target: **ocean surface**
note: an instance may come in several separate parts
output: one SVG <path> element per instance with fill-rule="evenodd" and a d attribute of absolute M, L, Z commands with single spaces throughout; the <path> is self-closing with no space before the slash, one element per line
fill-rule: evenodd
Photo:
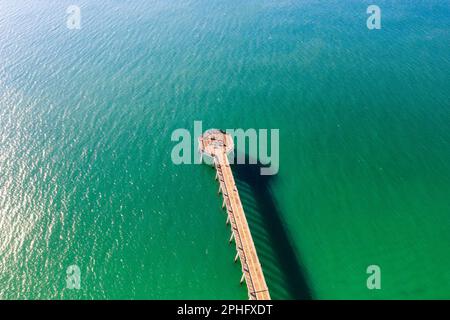
<path fill-rule="evenodd" d="M 123 1 L 103 0 L 0 0 L 0 299 L 246 299 L 246 287 L 239 285 L 240 265 L 233 263 L 235 248 L 228 244 L 229 234 L 212 168 L 203 165 L 174 165 L 171 160 L 173 129 L 193 129 L 193 121 L 202 120 L 204 128 L 280 129 L 280 169 L 278 175 L 261 177 L 257 166 L 235 166 L 233 170 L 273 299 L 450 299 L 450 7 L 448 1 L 375 1 L 382 11 L 382 29 L 370 31 L 366 26 L 368 1 L 219 0 Z M 81 30 L 67 29 L 67 7 L 73 3 L 81 7 Z M 369 290 L 366 285 L 368 265 L 378 265 L 381 270 L 381 290 Z M 66 288 L 66 269 L 76 264 L 81 272 L 81 289 Z"/>

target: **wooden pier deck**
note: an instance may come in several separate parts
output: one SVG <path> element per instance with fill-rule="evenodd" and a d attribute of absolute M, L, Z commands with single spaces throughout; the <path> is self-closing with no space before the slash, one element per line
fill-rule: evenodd
<path fill-rule="evenodd" d="M 216 171 L 216 178 L 219 182 L 219 192 L 221 192 L 223 197 L 223 203 L 222 207 L 227 209 L 227 224 L 231 224 L 231 233 L 230 243 L 234 238 L 237 252 L 235 262 L 240 259 L 243 275 L 241 279 L 241 283 L 245 280 L 247 286 L 249 299 L 252 300 L 270 300 L 270 296 L 261 265 L 259 261 L 248 223 L 246 217 L 239 195 L 227 155 L 233 147 L 231 137 L 219 131 L 214 132 L 215 137 L 200 138 L 200 143 L 199 147 L 201 152 L 210 156 Z M 210 141 L 214 141 L 212 146 Z"/>

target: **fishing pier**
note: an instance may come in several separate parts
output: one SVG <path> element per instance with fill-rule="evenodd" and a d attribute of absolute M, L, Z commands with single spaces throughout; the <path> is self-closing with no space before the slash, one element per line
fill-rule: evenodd
<path fill-rule="evenodd" d="M 230 157 L 234 157 L 234 145 L 232 137 L 228 134 L 220 130 L 211 129 L 205 132 L 199 139 L 199 150 L 203 161 L 215 167 L 216 173 L 215 177 L 219 184 L 218 192 L 222 194 L 223 200 L 222 208 L 226 209 L 227 215 L 226 225 L 231 225 L 231 235 L 229 242 L 235 241 L 236 249 L 237 252 L 234 261 L 240 260 L 242 270 L 241 285 L 245 280 L 248 291 L 248 296 L 250 300 L 270 300 L 270 295 L 258 257 L 243 207 L 238 192 L 230 165 Z"/>

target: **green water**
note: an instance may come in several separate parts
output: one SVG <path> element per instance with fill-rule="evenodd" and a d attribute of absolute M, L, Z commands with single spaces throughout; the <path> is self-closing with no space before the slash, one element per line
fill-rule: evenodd
<path fill-rule="evenodd" d="M 450 8 L 447 1 L 376 1 L 382 10 L 382 29 L 370 31 L 366 26 L 368 1 L 215 0 L 167 1 L 81 1 L 82 30 L 67 30 L 65 9 L 74 1 L 34 1 L 0 0 L 0 299 L 45 299 L 138 298 L 161 299 L 246 299 L 246 288 L 239 286 L 240 266 L 233 263 L 235 251 L 227 241 L 229 236 L 212 168 L 195 165 L 174 166 L 171 161 L 171 132 L 177 128 L 193 129 L 193 120 L 203 120 L 203 128 L 280 128 L 280 172 L 274 177 L 260 177 L 254 167 L 233 168 L 271 294 L 274 299 L 302 298 L 323 299 L 409 299 L 450 298 L 450 105 L 449 101 L 450 65 Z M 381 290 L 366 289 L 366 267 L 373 264 L 381 266 Z M 81 268 L 81 290 L 66 289 L 66 267 L 76 264 Z"/>

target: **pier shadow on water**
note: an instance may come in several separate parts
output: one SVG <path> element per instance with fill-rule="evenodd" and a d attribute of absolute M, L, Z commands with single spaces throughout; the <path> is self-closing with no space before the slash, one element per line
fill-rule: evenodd
<path fill-rule="evenodd" d="M 271 181 L 277 176 L 264 176 L 260 175 L 260 169 L 264 166 L 258 163 L 254 165 L 247 164 L 233 165 L 232 168 L 241 199 L 255 244 L 257 251 L 270 292 L 272 299 L 294 299 L 309 300 L 313 298 L 298 254 L 293 246 L 288 233 L 282 220 L 279 209 L 272 195 L 270 187 Z"/>

